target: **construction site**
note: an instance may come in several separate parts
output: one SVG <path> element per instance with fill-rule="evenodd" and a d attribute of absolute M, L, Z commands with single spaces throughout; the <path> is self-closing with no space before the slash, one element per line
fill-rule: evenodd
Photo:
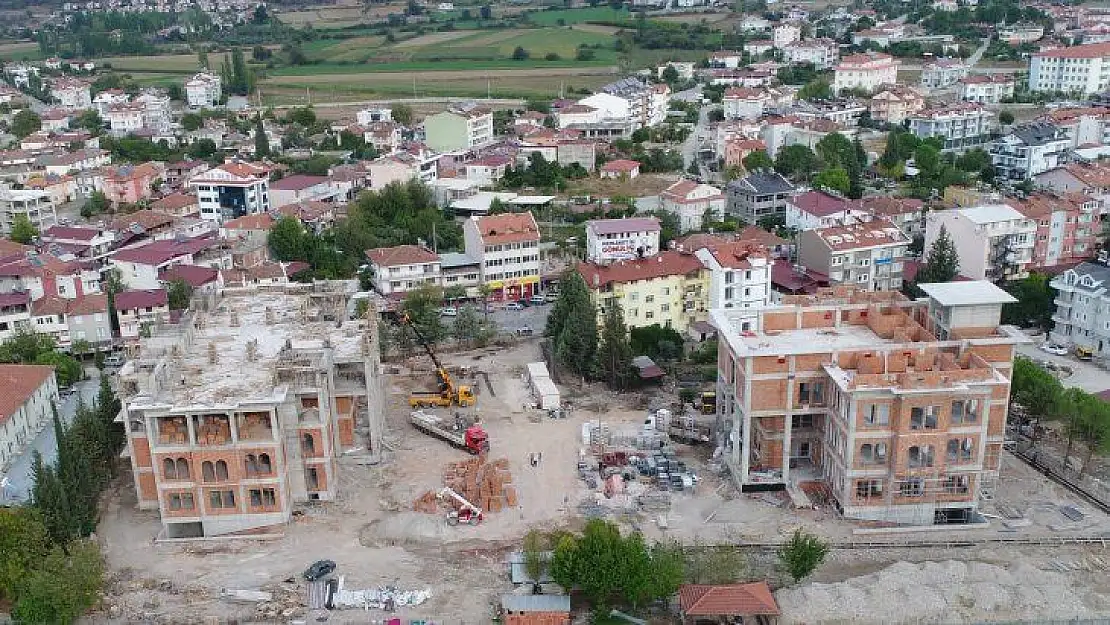
<path fill-rule="evenodd" d="M 718 417 L 678 405 L 673 385 L 618 394 L 575 380 L 546 380 L 540 339 L 514 337 L 496 346 L 466 351 L 416 350 L 406 359 L 383 363 L 378 359 L 377 325 L 352 316 L 346 287 L 320 284 L 215 294 L 184 323 L 148 338 L 120 376 L 134 486 L 123 482 L 107 502 L 98 534 L 111 569 L 103 616 L 113 622 L 193 623 L 230 621 L 366 623 L 396 618 L 450 624 L 491 623 L 503 594 L 516 592 L 507 562 L 528 530 L 580 529 L 587 518 L 604 517 L 653 539 L 674 539 L 692 547 L 731 545 L 748 555 L 748 579 L 776 579 L 783 623 L 849 622 L 858 623 L 1007 621 L 1088 618 L 1110 614 L 1110 516 L 1001 450 L 986 494 L 977 492 L 974 523 L 923 524 L 851 519 L 827 489 L 744 489 L 737 479 L 743 436 L 729 440 Z M 775 548 L 799 526 L 815 533 L 833 545 L 824 567 L 800 585 L 789 585 L 775 569 Z M 334 562 L 336 609 L 328 611 L 301 574 L 322 559 Z M 807 482 L 821 482 L 816 471 L 785 458 Z"/>

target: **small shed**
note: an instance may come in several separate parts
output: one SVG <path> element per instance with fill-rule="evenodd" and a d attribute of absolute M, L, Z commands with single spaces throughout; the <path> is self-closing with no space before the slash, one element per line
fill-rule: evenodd
<path fill-rule="evenodd" d="M 504 625 L 569 625 L 571 604 L 569 595 L 517 595 L 507 594 L 502 596 L 501 605 Z"/>
<path fill-rule="evenodd" d="M 637 370 L 639 377 L 643 380 L 658 380 L 665 376 L 664 370 L 660 367 L 648 356 L 637 356 L 632 359 L 632 366 Z"/>
<path fill-rule="evenodd" d="M 720 624 L 739 625 L 775 625 L 781 613 L 766 581 L 742 584 L 712 585 L 687 584 L 679 588 L 679 609 L 683 625 L 716 625 Z"/>
<path fill-rule="evenodd" d="M 558 409 L 561 403 L 558 389 L 551 379 L 545 363 L 541 362 L 534 362 L 527 365 L 530 390 L 535 397 L 540 408 L 546 410 Z"/>

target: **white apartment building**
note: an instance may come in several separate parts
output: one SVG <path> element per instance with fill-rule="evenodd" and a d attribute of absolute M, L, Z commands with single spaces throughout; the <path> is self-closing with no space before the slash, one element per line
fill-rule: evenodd
<path fill-rule="evenodd" d="M 766 250 L 759 248 L 753 249 L 749 244 L 741 242 L 727 242 L 697 249 L 695 255 L 709 272 L 708 306 L 710 310 L 722 308 L 751 309 L 754 317 L 755 311 L 770 304 L 772 295 L 771 282 L 771 271 L 772 263 Z"/>
<path fill-rule="evenodd" d="M 114 305 L 118 316 L 120 337 L 126 340 L 137 342 L 142 334 L 144 327 L 161 325 L 168 322 L 170 313 L 168 301 L 168 294 L 164 288 L 145 290 L 126 290 L 115 295 Z"/>
<path fill-rule="evenodd" d="M 172 121 L 170 98 L 164 93 L 154 90 L 146 90 L 135 98 L 135 103 L 143 107 L 142 123 L 145 128 L 161 132 L 165 132 L 170 128 Z"/>
<path fill-rule="evenodd" d="M 812 63 L 817 70 L 825 70 L 833 67 L 839 59 L 839 48 L 835 41 L 825 38 L 818 38 L 800 41 L 796 41 L 782 48 L 784 57 L 788 64 Z"/>
<path fill-rule="evenodd" d="M 13 189 L 5 187 L 0 187 L 0 232 L 5 236 L 11 235 L 11 230 L 17 215 L 25 215 L 40 233 L 57 224 L 56 206 L 49 192 L 44 190 L 28 189 Z"/>
<path fill-rule="evenodd" d="M 110 109 L 114 106 L 128 103 L 131 99 L 126 93 L 119 89 L 110 89 L 97 93 L 92 102 L 98 113 L 103 119 L 107 119 L 108 114 Z"/>
<path fill-rule="evenodd" d="M 12 292 L 0 292 L 0 341 L 4 341 L 10 338 L 21 328 L 28 327 L 31 322 L 30 304 L 32 295 L 26 291 L 14 291 Z"/>
<path fill-rule="evenodd" d="M 1053 278 L 1049 285 L 1058 292 L 1054 301 L 1056 309 L 1052 317 L 1054 326 L 1049 335 L 1049 340 L 1054 343 L 1070 347 L 1078 346 L 1092 350 L 1100 359 L 1110 355 L 1110 270 L 1103 258 L 1098 261 L 1085 262 Z"/>
<path fill-rule="evenodd" d="M 416 245 L 403 245 L 392 247 L 367 250 L 366 254 L 373 274 L 373 282 L 377 290 L 385 296 L 400 295 L 425 285 L 442 286 L 441 263 L 439 256 L 427 248 Z"/>
<path fill-rule="evenodd" d="M 922 87 L 932 89 L 944 88 L 957 83 L 961 79 L 967 76 L 969 69 L 967 65 L 958 59 L 943 58 L 924 64 L 920 79 Z"/>
<path fill-rule="evenodd" d="M 997 176 L 1015 180 L 1025 180 L 1061 165 L 1071 142 L 1065 131 L 1048 122 L 1037 122 L 1016 127 L 1010 133 L 991 142 L 988 148 Z"/>
<path fill-rule="evenodd" d="M 443 153 L 465 150 L 490 143 L 494 140 L 493 118 L 492 111 L 473 102 L 467 102 L 455 105 L 445 111 L 429 116 L 424 120 L 425 142 L 431 149 Z"/>
<path fill-rule="evenodd" d="M 664 84 L 648 84 L 636 78 L 625 78 L 601 87 L 598 92 L 618 97 L 626 101 L 629 107 L 629 117 L 635 129 L 654 126 L 661 123 L 665 120 L 670 98 L 670 88 Z M 580 103 L 590 105 L 589 98 L 585 98 Z"/>
<path fill-rule="evenodd" d="M 725 195 L 719 188 L 691 180 L 683 179 L 671 185 L 660 194 L 661 209 L 678 217 L 681 232 L 700 230 L 707 213 L 712 219 L 719 220 L 723 218 L 727 202 Z"/>
<path fill-rule="evenodd" d="M 63 77 L 53 81 L 51 85 L 50 95 L 57 100 L 61 106 L 69 108 L 89 108 L 93 105 L 89 83 L 83 80 Z"/>
<path fill-rule="evenodd" d="M 910 241 L 909 237 L 890 221 L 883 217 L 870 220 L 800 231 L 797 239 L 798 263 L 807 268 L 827 275 L 830 285 L 854 286 L 867 291 L 899 290 L 902 286 L 904 262 Z"/>
<path fill-rule="evenodd" d="M 660 252 L 660 241 L 661 227 L 658 219 L 653 217 L 639 218 L 588 220 L 586 224 L 586 262 L 602 264 L 623 260 L 630 260 L 654 256 Z"/>
<path fill-rule="evenodd" d="M 801 26 L 791 23 L 781 23 L 774 27 L 772 33 L 772 40 L 774 48 L 782 49 L 788 45 L 801 39 Z"/>
<path fill-rule="evenodd" d="M 189 185 L 196 189 L 201 218 L 206 220 L 225 221 L 245 215 L 269 211 L 271 207 L 269 195 L 269 170 L 262 166 L 240 162 L 231 162 L 216 167 L 194 177 L 189 181 Z"/>
<path fill-rule="evenodd" d="M 897 75 L 900 61 L 894 59 L 891 55 L 877 52 L 852 55 L 842 58 L 835 69 L 833 91 L 836 95 L 845 89 L 861 89 L 868 92 L 872 92 L 885 85 L 893 85 L 897 83 Z"/>
<path fill-rule="evenodd" d="M 968 76 L 960 80 L 958 84 L 959 96 L 961 100 L 983 104 L 1000 104 L 1004 99 L 1014 97 L 1015 79 L 1012 74 L 990 74 L 988 75 L 976 75 Z"/>
<path fill-rule="evenodd" d="M 763 114 L 764 108 L 770 105 L 771 97 L 769 93 L 762 89 L 743 87 L 735 87 L 726 89 L 722 97 L 723 112 L 726 119 L 740 119 L 755 120 L 760 118 Z"/>
<path fill-rule="evenodd" d="M 926 215 L 925 249 L 929 250 L 939 235 L 941 228 L 945 229 L 954 243 L 960 261 L 959 274 L 976 280 L 1022 279 L 1028 275 L 1028 267 L 1032 260 L 1037 226 L 1035 221 L 1027 218 L 1013 207 L 1005 204 L 993 204 L 963 208 L 929 211 Z"/>
<path fill-rule="evenodd" d="M 105 117 L 111 132 L 116 135 L 123 135 L 135 132 L 143 128 L 146 114 L 146 109 L 143 104 L 136 102 L 126 102 L 110 106 Z"/>
<path fill-rule="evenodd" d="M 951 104 L 943 108 L 927 109 L 909 117 L 909 130 L 919 138 L 938 137 L 944 139 L 944 150 L 957 150 L 979 146 L 986 142 L 996 123 L 997 115 L 976 103 L 966 102 Z"/>
<path fill-rule="evenodd" d="M 57 385 L 53 366 L 43 365 L 1 364 L 0 369 L 0 388 L 4 389 L 3 397 L 0 401 L 0 476 L 4 473 L 12 461 L 23 453 L 39 432 L 50 426 L 53 412 L 51 406 L 59 401 Z"/>
<path fill-rule="evenodd" d="M 195 75 L 185 82 L 186 99 L 190 108 L 213 107 L 219 105 L 222 98 L 222 81 L 220 76 L 212 73 L 203 72 Z"/>
<path fill-rule="evenodd" d="M 487 216 L 473 216 L 464 222 L 463 228 L 465 252 L 467 256 L 481 260 L 481 280 L 490 290 L 492 299 L 510 301 L 527 298 L 539 292 L 540 282 L 540 261 L 539 254 L 540 232 L 534 217 L 530 211 L 523 213 L 509 213 Z"/>
<path fill-rule="evenodd" d="M 1061 48 L 1036 53 L 1031 56 L 1028 83 L 1030 91 L 1039 91 L 1073 93 L 1088 95 L 1106 90 L 1110 83 L 1110 42 L 1099 43 Z"/>
<path fill-rule="evenodd" d="M 362 126 L 366 126 L 373 123 L 382 122 L 393 122 L 392 110 L 389 108 L 370 107 L 372 108 L 362 109 L 356 113 L 356 119 L 358 124 Z"/>

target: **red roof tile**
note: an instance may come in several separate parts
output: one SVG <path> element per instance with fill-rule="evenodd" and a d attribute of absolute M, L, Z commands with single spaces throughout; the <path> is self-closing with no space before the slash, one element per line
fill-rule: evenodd
<path fill-rule="evenodd" d="M 609 161 L 602 166 L 601 170 L 605 172 L 615 172 L 628 173 L 640 167 L 641 165 L 638 161 L 623 159 L 619 159 L 617 160 Z"/>
<path fill-rule="evenodd" d="M 800 209 L 811 215 L 822 217 L 828 216 L 844 210 L 848 207 L 848 202 L 841 198 L 834 197 L 823 192 L 817 191 L 811 191 L 793 198 L 792 203 Z"/>
<path fill-rule="evenodd" d="M 183 264 L 178 264 L 166 268 L 160 272 L 160 280 L 167 282 L 175 280 L 182 280 L 187 283 L 195 289 L 209 283 L 217 280 L 219 274 L 218 270 L 202 266 Z"/>
<path fill-rule="evenodd" d="M 0 364 L 0 388 L 5 389 L 0 395 L 0 425 L 4 425 L 19 410 L 32 394 L 54 375 L 54 366 L 37 365 Z"/>
<path fill-rule="evenodd" d="M 1035 53 L 1032 55 L 1036 57 L 1059 58 L 1097 58 L 1110 56 L 1110 42 L 1099 43 L 1062 48 Z"/>
<path fill-rule="evenodd" d="M 654 257 L 630 261 L 622 261 L 606 265 L 599 265 L 591 263 L 579 263 L 577 269 L 591 289 L 603 287 L 611 283 L 625 283 L 676 275 L 685 275 L 700 270 L 702 266 L 700 261 L 692 254 L 669 251 L 665 251 Z"/>
<path fill-rule="evenodd" d="M 115 307 L 117 311 L 124 311 L 142 308 L 168 306 L 168 296 L 166 290 L 162 289 L 148 289 L 146 290 L 136 290 L 122 291 L 115 296 Z"/>
<path fill-rule="evenodd" d="M 477 218 L 478 231 L 484 245 L 490 245 L 540 240 L 539 228 L 531 212 L 529 211 L 524 213 L 506 213 L 499 215 L 485 216 Z"/>
<path fill-rule="evenodd" d="M 320 184 L 328 182 L 328 176 L 319 176 L 300 174 L 285 177 L 271 183 L 270 190 L 286 190 L 297 191 L 307 189 Z"/>
<path fill-rule="evenodd" d="M 275 222 L 274 218 L 268 213 L 256 213 L 247 215 L 228 221 L 223 224 L 222 228 L 226 230 L 256 230 L 267 231 L 272 227 Z"/>
<path fill-rule="evenodd" d="M 687 616 L 707 616 L 730 615 L 757 616 L 776 616 L 781 613 L 766 581 L 745 584 L 715 585 L 703 585 L 687 584 L 680 587 L 679 592 L 680 610 Z"/>
<path fill-rule="evenodd" d="M 387 267 L 431 263 L 437 262 L 439 258 L 435 253 L 423 247 L 415 245 L 401 245 L 393 247 L 370 249 L 365 252 L 368 259 L 375 265 L 381 267 Z"/>
<path fill-rule="evenodd" d="M 96 228 L 90 228 L 75 226 L 64 226 L 57 225 L 47 228 L 42 234 L 43 239 L 50 239 L 54 238 L 59 239 L 85 241 L 89 241 L 96 237 L 101 231 Z"/>

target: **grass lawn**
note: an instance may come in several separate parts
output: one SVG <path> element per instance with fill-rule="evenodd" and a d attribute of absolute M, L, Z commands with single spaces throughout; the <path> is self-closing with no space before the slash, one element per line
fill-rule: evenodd
<path fill-rule="evenodd" d="M 266 72 L 270 76 L 306 76 L 326 74 L 383 73 L 422 71 L 442 71 L 463 72 L 468 71 L 524 69 L 541 72 L 545 69 L 587 67 L 592 68 L 604 68 L 612 65 L 612 61 L 600 60 L 585 62 L 575 61 L 573 57 L 562 59 L 558 61 L 545 61 L 541 58 L 522 61 L 515 61 L 509 58 L 488 60 L 424 61 L 406 61 L 379 63 L 349 64 L 330 63 L 278 68 Z"/>
<path fill-rule="evenodd" d="M 313 102 L 331 102 L 358 101 L 381 98 L 414 98 L 414 76 L 416 97 L 471 97 L 480 98 L 488 96 L 507 98 L 553 98 L 559 95 L 559 86 L 594 89 L 613 80 L 613 74 L 551 76 L 523 73 L 516 75 L 494 75 L 489 78 L 488 87 L 485 77 L 455 72 L 429 73 L 420 74 L 404 73 L 328 76 L 334 80 L 316 82 L 294 76 L 269 78 L 260 86 L 265 104 L 304 104 L 306 89 L 310 89 Z"/>
<path fill-rule="evenodd" d="M 164 55 L 107 57 L 96 59 L 98 65 L 110 64 L 113 69 L 121 72 L 150 73 L 167 73 L 190 74 L 200 70 L 197 54 L 166 54 Z M 215 69 L 219 68 L 226 54 L 210 52 L 208 56 L 209 66 Z M 249 49 L 246 54 L 249 58 Z"/>
<path fill-rule="evenodd" d="M 631 20 L 630 12 L 624 9 L 615 10 L 608 6 L 593 7 L 548 11 L 539 11 L 528 13 L 528 18 L 532 23 L 543 26 L 554 26 L 559 24 L 559 20 L 563 20 L 564 25 L 590 21 L 618 22 Z"/>
<path fill-rule="evenodd" d="M 10 42 L 6 43 L 0 43 L 0 60 L 13 61 L 26 59 L 29 60 L 38 60 L 43 58 L 38 45 L 36 42 Z"/>

